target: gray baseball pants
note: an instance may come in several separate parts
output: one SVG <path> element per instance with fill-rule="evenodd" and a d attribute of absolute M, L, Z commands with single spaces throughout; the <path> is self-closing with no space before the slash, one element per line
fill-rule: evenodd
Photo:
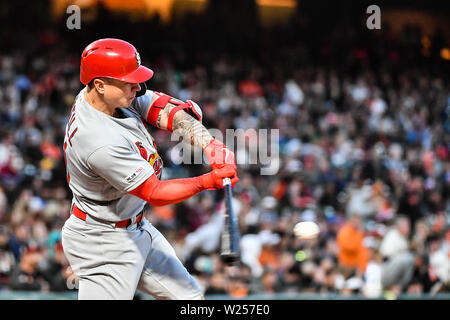
<path fill-rule="evenodd" d="M 188 272 L 176 255 L 174 250 L 162 234 L 150 223 L 144 217 L 140 224 L 133 224 L 126 228 L 115 228 L 113 223 L 106 222 L 87 215 L 86 222 L 72 215 L 65 223 L 62 230 L 62 241 L 64 252 L 79 282 L 78 299 L 83 300 L 111 299 L 132 300 L 137 289 L 152 296 L 157 299 L 181 299 L 186 300 L 203 299 L 202 293 L 196 281 Z"/>

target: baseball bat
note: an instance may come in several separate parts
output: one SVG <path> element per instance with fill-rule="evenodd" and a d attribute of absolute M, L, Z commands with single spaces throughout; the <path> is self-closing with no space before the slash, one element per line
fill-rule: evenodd
<path fill-rule="evenodd" d="M 240 256 L 239 247 L 239 233 L 237 221 L 233 208 L 232 203 L 232 195 L 231 182 L 229 178 L 225 178 L 223 181 L 225 196 L 225 210 L 224 223 L 222 228 L 221 241 L 221 250 L 220 254 L 222 261 L 229 265 L 233 264 L 239 261 Z"/>

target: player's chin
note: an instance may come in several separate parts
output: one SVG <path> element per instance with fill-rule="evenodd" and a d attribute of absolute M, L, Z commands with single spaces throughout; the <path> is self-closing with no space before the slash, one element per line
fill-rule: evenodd
<path fill-rule="evenodd" d="M 135 96 L 131 96 L 133 97 L 123 98 L 125 99 L 121 100 L 121 107 L 124 108 L 128 108 L 132 103 L 135 98 Z"/>

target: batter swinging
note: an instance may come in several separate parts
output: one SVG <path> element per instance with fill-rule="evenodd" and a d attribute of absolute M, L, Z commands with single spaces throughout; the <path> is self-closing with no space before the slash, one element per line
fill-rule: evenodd
<path fill-rule="evenodd" d="M 66 221 L 62 231 L 62 240 L 64 251 L 79 281 L 78 299 L 132 299 L 137 289 L 149 294 L 158 299 L 203 299 L 202 293 L 196 281 L 187 271 L 164 236 L 142 216 L 145 205 L 161 206 L 182 201 L 204 190 L 222 188 L 222 178 L 230 178 L 233 186 L 238 180 L 234 155 L 225 145 L 213 138 L 201 123 L 202 114 L 198 105 L 189 100 L 185 102 L 173 98 L 165 94 L 146 90 L 144 83 L 153 76 L 153 71 L 141 65 L 139 54 L 130 43 L 117 39 L 100 39 L 87 46 L 81 56 L 80 80 L 86 86 L 76 97 L 66 129 L 64 148 L 68 183 L 73 195 L 71 217 Z M 155 142 L 146 129 L 145 124 L 150 124 L 165 130 L 182 130 L 182 134 L 194 145 L 203 149 L 213 170 L 202 176 L 164 181 L 160 180 L 163 162 L 158 154 Z"/>

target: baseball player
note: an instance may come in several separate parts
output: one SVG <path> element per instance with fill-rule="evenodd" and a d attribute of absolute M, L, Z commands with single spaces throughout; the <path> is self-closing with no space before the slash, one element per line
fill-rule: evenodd
<path fill-rule="evenodd" d="M 76 97 L 65 132 L 64 149 L 68 183 L 73 195 L 71 215 L 62 228 L 62 242 L 65 253 L 79 281 L 78 299 L 132 299 L 137 289 L 159 299 L 203 299 L 202 293 L 196 281 L 187 271 L 164 236 L 142 216 L 146 205 L 161 206 L 179 202 L 191 197 L 206 189 L 221 189 L 223 178 L 230 178 L 232 186 L 238 181 L 234 155 L 223 143 L 214 139 L 201 123 L 202 114 L 198 105 L 190 100 L 183 102 L 165 94 L 147 90 L 144 83 L 153 76 L 153 71 L 141 65 L 140 57 L 134 46 L 125 41 L 117 39 L 100 39 L 88 45 L 81 55 L 80 80 L 85 86 Z M 146 129 L 146 123 L 168 131 L 180 130 L 193 146 L 202 147 L 213 170 L 208 173 L 197 177 L 160 181 L 164 163 L 157 151 L 155 142 Z"/>

